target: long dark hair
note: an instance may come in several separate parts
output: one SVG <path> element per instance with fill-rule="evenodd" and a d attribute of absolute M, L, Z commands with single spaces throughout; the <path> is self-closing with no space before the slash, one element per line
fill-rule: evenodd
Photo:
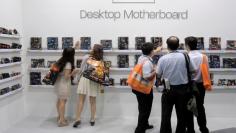
<path fill-rule="evenodd" d="M 93 48 L 90 54 L 90 57 L 94 58 L 94 59 L 99 61 L 102 60 L 103 60 L 103 46 L 99 44 L 95 44 L 93 47 Z"/>
<path fill-rule="evenodd" d="M 63 51 L 62 56 L 57 62 L 60 68 L 60 72 L 62 72 L 67 62 L 71 63 L 72 68 L 71 71 L 73 71 L 75 67 L 74 65 L 74 61 L 75 49 L 73 48 L 65 48 Z"/>

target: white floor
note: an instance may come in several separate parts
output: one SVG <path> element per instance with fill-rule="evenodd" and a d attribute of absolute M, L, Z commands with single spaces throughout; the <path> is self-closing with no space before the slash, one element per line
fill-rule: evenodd
<path fill-rule="evenodd" d="M 131 133 L 133 132 L 137 122 L 137 104 L 135 96 L 131 93 L 127 91 L 108 90 L 103 94 L 99 94 L 97 101 L 97 117 L 96 124 L 93 128 L 89 124 L 89 104 L 86 104 L 84 109 L 82 121 L 82 125 L 77 129 L 72 128 L 72 124 L 74 116 L 76 99 L 75 93 L 70 100 L 67 107 L 67 115 L 70 119 L 70 126 L 61 128 L 57 127 L 56 122 L 56 113 L 55 104 L 56 98 L 52 90 L 53 89 L 30 89 L 29 91 L 25 91 L 10 97 L 0 100 L 0 133 Z M 212 131 L 236 127 L 236 92 L 212 92 L 206 94 L 205 104 L 209 129 Z M 161 94 L 155 93 L 152 112 L 150 119 L 150 123 L 154 125 L 154 129 L 147 132 L 148 133 L 158 133 L 160 127 L 161 103 L 160 105 Z M 175 112 L 173 112 L 172 126 L 175 132 L 176 118 Z M 198 126 L 195 125 L 196 132 L 199 133 Z M 236 131 L 234 130 L 228 133 L 236 133 Z M 221 131 L 218 133 L 226 133 L 226 132 Z"/>

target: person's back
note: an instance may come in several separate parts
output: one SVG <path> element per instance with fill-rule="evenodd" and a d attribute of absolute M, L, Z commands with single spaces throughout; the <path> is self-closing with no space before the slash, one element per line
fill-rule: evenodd
<path fill-rule="evenodd" d="M 161 69 L 162 72 L 162 78 L 167 79 L 170 81 L 170 85 L 175 85 L 186 84 L 188 81 L 187 76 L 186 78 L 187 72 L 185 58 L 183 54 L 177 51 L 173 51 L 175 52 L 170 52 L 170 53 L 161 57 L 158 63 L 159 64 L 159 68 L 157 69 Z M 157 73 L 160 74 L 161 74 L 161 73 Z"/>
<path fill-rule="evenodd" d="M 58 99 L 56 105 L 58 113 L 58 119 L 57 117 L 58 126 L 60 127 L 69 125 L 68 124 L 68 122 L 65 117 L 65 105 L 70 95 L 71 89 L 71 78 L 74 74 L 76 71 L 74 68 L 74 60 L 75 50 L 72 48 L 64 48 L 62 56 L 57 62 L 61 69 L 61 71 L 59 75 L 55 84 L 55 87 Z"/>
<path fill-rule="evenodd" d="M 176 112 L 177 116 L 177 122 L 176 133 L 184 133 L 186 128 L 185 129 L 186 121 L 185 115 L 187 103 L 187 98 L 188 80 L 186 64 L 185 56 L 184 54 L 177 51 L 177 49 L 179 46 L 179 38 L 173 36 L 169 38 L 168 37 L 167 42 L 168 50 L 171 52 L 161 58 L 158 62 L 157 69 L 157 74 L 159 78 L 163 78 L 165 81 L 165 83 L 169 83 L 170 87 L 166 84 L 165 84 L 165 88 L 163 92 L 162 99 L 162 113 L 161 124 L 160 133 L 170 133 L 172 132 L 171 125 L 171 117 L 173 106 L 175 105 Z M 189 65 L 190 71 L 195 71 L 195 67 L 190 59 Z"/>
<path fill-rule="evenodd" d="M 203 58 L 203 55 L 199 52 L 194 50 L 195 51 L 190 51 L 189 54 L 189 56 L 194 63 L 196 67 L 197 71 L 196 69 L 196 75 L 194 75 L 193 80 L 199 83 L 200 82 L 202 82 L 202 76 L 200 67 L 202 63 L 203 59 L 202 61 Z"/>
<path fill-rule="evenodd" d="M 203 84 L 201 68 L 201 64 L 203 63 L 203 54 L 202 54 L 198 51 L 197 50 L 197 38 L 195 37 L 190 36 L 190 37 L 185 38 L 186 47 L 189 52 L 189 56 L 191 60 L 192 59 L 196 67 L 197 68 L 196 73 L 192 78 L 196 83 L 198 91 L 199 92 L 195 94 L 196 100 L 197 105 L 198 115 L 197 119 L 200 130 L 203 133 L 209 133 L 209 131 L 206 125 L 207 124 L 205 110 L 204 104 L 205 90 L 206 90 Z M 194 133 L 194 125 L 193 114 L 190 112 L 188 112 L 187 119 L 188 119 L 187 126 L 187 132 L 190 133 Z M 206 60 L 208 63 L 207 59 L 206 57 Z M 208 68 L 209 70 L 209 67 Z"/>
<path fill-rule="evenodd" d="M 143 70 L 143 76 L 144 78 L 149 77 L 151 73 L 154 68 L 153 67 L 152 58 L 150 56 L 142 55 L 138 58 L 138 62 L 136 63 L 140 64 L 144 63 L 142 70 L 143 68 L 142 72 Z"/>
<path fill-rule="evenodd" d="M 72 66 L 70 62 L 67 62 L 64 67 L 63 70 L 59 73 L 58 78 L 56 82 L 56 85 L 54 85 L 58 87 L 61 85 L 58 86 L 59 81 L 60 82 L 62 82 L 66 83 L 67 86 L 67 84 L 70 85 L 71 81 L 71 79 L 70 78 L 66 78 L 65 73 L 66 70 L 70 70 L 71 72 Z"/>
<path fill-rule="evenodd" d="M 153 92 L 152 88 L 150 94 L 145 94 L 138 91 L 132 89 L 132 91 L 136 96 L 138 104 L 139 115 L 138 116 L 138 122 L 137 126 L 135 130 L 135 133 L 143 133 L 148 129 L 152 129 L 154 125 L 150 125 L 148 120 L 150 115 L 152 106 L 153 98 Z M 156 71 L 155 73 L 154 67 L 152 63 L 152 57 L 154 49 L 154 47 L 152 43 L 145 43 L 143 44 L 142 45 L 142 51 L 143 55 L 139 57 L 138 61 L 138 65 L 139 64 L 143 63 L 142 72 L 142 78 L 146 79 L 145 80 L 150 82 L 155 79 Z"/>

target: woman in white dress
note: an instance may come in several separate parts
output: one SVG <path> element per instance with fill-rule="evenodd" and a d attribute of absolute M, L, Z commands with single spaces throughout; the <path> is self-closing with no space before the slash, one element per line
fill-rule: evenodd
<path fill-rule="evenodd" d="M 87 63 L 87 60 L 90 58 L 99 61 L 103 60 L 103 48 L 101 45 L 97 44 L 95 44 L 90 54 L 84 56 L 82 61 L 81 66 L 79 73 L 79 82 L 77 92 L 79 96 L 77 104 L 77 109 L 76 120 L 73 126 L 75 128 L 77 128 L 81 123 L 81 113 L 83 109 L 86 95 L 90 96 L 89 97 L 91 108 L 91 117 L 90 122 L 91 126 L 94 126 L 95 122 L 96 104 L 96 99 L 97 93 L 101 86 L 101 85 L 97 83 L 82 76 L 82 73 L 86 70 L 92 67 L 92 66 Z"/>
<path fill-rule="evenodd" d="M 68 125 L 68 123 L 64 116 L 65 114 L 65 105 L 69 96 L 70 96 L 71 90 L 71 79 L 72 77 L 76 72 L 74 65 L 74 58 L 75 52 L 74 48 L 65 48 L 63 51 L 62 57 L 57 61 L 58 66 L 59 64 L 60 69 L 60 73 L 56 81 L 55 85 L 56 93 L 58 98 L 56 106 L 57 108 L 58 115 L 57 122 L 59 127 L 66 126 Z"/>

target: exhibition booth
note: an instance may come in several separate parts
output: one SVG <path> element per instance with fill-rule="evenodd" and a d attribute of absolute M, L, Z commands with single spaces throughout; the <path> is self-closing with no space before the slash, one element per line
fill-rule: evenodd
<path fill-rule="evenodd" d="M 205 104 L 207 118 L 210 131 L 232 133 L 236 132 L 235 128 L 236 118 L 236 100 L 235 96 L 236 88 L 236 32 L 235 28 L 236 18 L 235 10 L 236 1 L 232 0 L 225 1 L 221 0 L 179 0 L 177 1 L 167 0 L 58 0 L 0 0 L 0 60 L 0 133 L 14 133 L 12 132 L 25 133 L 31 132 L 38 133 L 66 132 L 101 133 L 129 133 L 134 132 L 137 122 L 138 108 L 136 96 L 131 92 L 131 88 L 126 83 L 128 75 L 137 62 L 138 58 L 142 53 L 140 49 L 142 44 L 146 42 L 152 42 L 155 47 L 162 46 L 162 51 L 153 57 L 153 61 L 156 65 L 158 61 L 163 55 L 168 54 L 166 39 L 171 36 L 177 36 L 180 40 L 180 44 L 179 51 L 185 52 L 184 42 L 184 38 L 190 36 L 195 36 L 198 40 L 198 48 L 200 52 L 206 54 L 209 62 L 211 82 L 213 87 L 212 91 L 206 93 Z M 110 85 L 97 90 L 97 103 L 96 124 L 93 128 L 89 125 L 90 109 L 88 102 L 86 102 L 82 116 L 82 123 L 81 128 L 75 129 L 72 127 L 75 117 L 77 98 L 76 90 L 78 86 L 77 76 L 73 79 L 71 96 L 68 100 L 66 111 L 66 115 L 69 119 L 71 125 L 61 128 L 57 127 L 56 122 L 56 117 L 57 113 L 55 104 L 57 99 L 54 86 L 45 84 L 42 80 L 50 69 L 51 65 L 57 61 L 61 56 L 64 48 L 75 47 L 75 67 L 79 70 L 84 55 L 89 53 L 94 44 L 99 44 L 103 45 L 104 51 L 104 60 L 109 67 Z M 154 88 L 154 96 L 152 112 L 150 118 L 150 122 L 154 125 L 154 129 L 146 132 L 150 133 L 159 132 L 161 119 L 161 98 L 163 85 Z M 173 113 L 172 122 L 172 127 L 174 132 L 177 123 L 175 113 Z M 197 124 L 195 124 L 195 131 L 199 132 Z"/>

